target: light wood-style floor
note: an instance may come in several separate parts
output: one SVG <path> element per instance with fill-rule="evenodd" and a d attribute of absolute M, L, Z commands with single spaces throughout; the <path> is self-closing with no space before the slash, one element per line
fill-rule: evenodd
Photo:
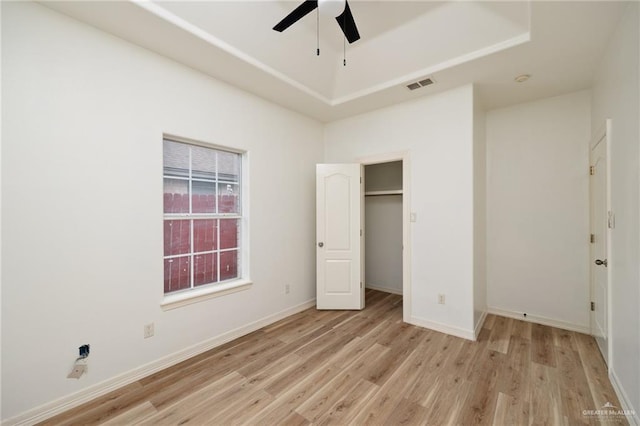
<path fill-rule="evenodd" d="M 528 425 L 533 424 L 627 424 L 624 418 L 584 416 L 583 411 L 601 409 L 607 402 L 620 407 L 606 373 L 606 368 L 592 337 L 582 334 L 491 315 L 487 318 L 477 343 L 402 323 L 402 296 L 367 290 L 367 309 L 360 311 L 318 311 L 310 309 L 155 374 L 49 420 L 45 424 L 177 425 L 181 424 L 206 425 L 250 424 L 256 425 L 357 424 L 367 425 L 462 424 Z"/>

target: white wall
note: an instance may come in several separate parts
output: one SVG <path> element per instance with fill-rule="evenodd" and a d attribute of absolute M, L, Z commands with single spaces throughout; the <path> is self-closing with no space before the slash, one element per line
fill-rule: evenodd
<path fill-rule="evenodd" d="M 486 250 L 487 243 L 486 237 L 486 115 L 478 97 L 474 86 L 473 111 L 473 207 L 474 233 L 473 237 L 474 265 L 473 295 L 474 305 L 474 329 L 479 333 L 487 308 L 487 280 L 486 263 L 487 259 Z"/>
<path fill-rule="evenodd" d="M 489 309 L 551 321 L 557 325 L 589 332 L 589 269 L 588 150 L 590 134 L 590 95 L 587 90 L 575 93 L 490 111 L 487 115 L 487 271 Z"/>
<path fill-rule="evenodd" d="M 611 206 L 616 218 L 616 227 L 611 232 L 611 257 L 610 266 L 612 275 L 611 292 L 612 357 L 610 365 L 614 383 L 618 385 L 629 409 L 634 409 L 638 417 L 640 413 L 640 319 L 638 315 L 640 304 L 640 225 L 639 193 L 640 189 L 640 138 L 639 83 L 640 75 L 639 64 L 640 36 L 638 28 L 640 23 L 638 2 L 631 2 L 609 43 L 595 75 L 596 84 L 593 89 L 592 127 L 594 132 L 603 125 L 606 118 L 612 118 L 611 153 Z"/>
<path fill-rule="evenodd" d="M 469 337 L 473 337 L 473 217 L 472 86 L 468 85 L 442 93 L 328 124 L 325 129 L 325 162 L 354 162 L 368 156 L 409 150 L 411 168 L 411 211 L 417 213 L 417 221 L 411 224 L 411 308 L 412 322 Z M 443 306 L 437 303 L 438 294 L 445 294 L 446 302 Z"/>
<path fill-rule="evenodd" d="M 321 124 L 204 76 L 192 70 L 32 3 L 2 3 L 2 25 L 2 141 L 2 411 L 5 419 L 69 395 L 254 322 L 313 300 L 315 289 L 314 226 L 314 164 L 323 159 Z M 252 289 L 168 311 L 159 308 L 163 296 L 162 235 L 162 132 L 249 151 Z M 80 345 L 90 343 L 89 374 L 79 380 L 66 379 Z M 143 340 L 143 325 L 154 321 L 155 337 Z M 291 294 L 284 296 L 284 284 L 291 285 Z"/>

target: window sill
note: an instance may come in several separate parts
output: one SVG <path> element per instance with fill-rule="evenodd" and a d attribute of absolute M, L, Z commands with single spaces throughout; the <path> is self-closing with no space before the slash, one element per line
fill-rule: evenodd
<path fill-rule="evenodd" d="M 209 299 L 226 295 L 249 289 L 253 283 L 247 279 L 241 279 L 225 283 L 195 289 L 174 294 L 165 295 L 161 303 L 162 310 L 169 310 L 195 303 Z"/>

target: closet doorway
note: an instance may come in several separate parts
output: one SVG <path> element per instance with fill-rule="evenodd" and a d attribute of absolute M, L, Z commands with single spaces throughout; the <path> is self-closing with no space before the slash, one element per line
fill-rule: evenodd
<path fill-rule="evenodd" d="M 406 323 L 410 317 L 410 297 L 409 262 L 410 256 L 409 243 L 409 185 L 408 154 L 402 153 L 362 159 L 364 180 L 364 242 L 365 288 L 373 289 L 403 296 L 403 318 Z"/>
<path fill-rule="evenodd" d="M 364 166 L 365 200 L 365 287 L 390 293 L 402 295 L 402 200 L 403 196 L 402 183 L 402 161 L 389 162 L 368 165 Z"/>

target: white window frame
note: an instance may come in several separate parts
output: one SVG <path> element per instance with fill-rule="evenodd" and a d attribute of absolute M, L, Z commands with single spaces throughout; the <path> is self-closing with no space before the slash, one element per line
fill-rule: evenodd
<path fill-rule="evenodd" d="M 162 141 L 164 145 L 164 140 L 239 154 L 241 163 L 240 189 L 241 205 L 239 215 L 235 214 L 220 215 L 219 219 L 238 219 L 240 223 L 240 237 L 238 251 L 239 266 L 238 271 L 238 278 L 231 280 L 194 287 L 172 293 L 164 294 L 164 286 L 162 291 L 163 295 L 160 307 L 164 310 L 168 310 L 249 289 L 253 285 L 249 275 L 250 268 L 249 247 L 249 175 L 249 151 L 208 143 L 168 134 L 163 134 Z M 168 217 L 162 209 L 162 229 L 164 229 L 164 222 Z M 204 218 L 208 219 L 211 217 L 200 217 L 196 214 L 191 214 L 190 219 Z M 175 214 L 176 218 L 185 217 L 179 214 Z M 161 258 L 165 258 L 164 254 Z"/>

